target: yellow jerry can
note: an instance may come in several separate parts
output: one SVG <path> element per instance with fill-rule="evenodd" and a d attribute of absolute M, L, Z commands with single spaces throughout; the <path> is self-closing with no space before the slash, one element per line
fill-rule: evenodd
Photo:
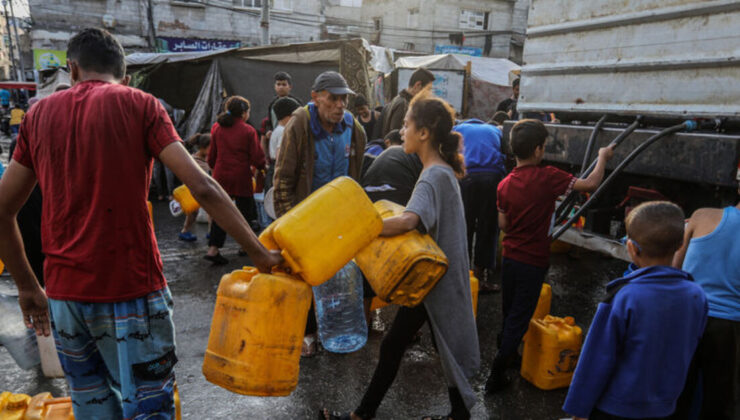
<path fill-rule="evenodd" d="M 539 295 L 537 306 L 531 320 L 541 319 L 550 313 L 551 308 L 552 292 L 551 286 L 547 283 L 543 283 L 542 286 L 540 296 Z M 530 326 L 524 336 L 522 341 L 526 341 L 529 335 L 531 330 L 531 326 Z"/>
<path fill-rule="evenodd" d="M 304 200 L 275 221 L 260 235 L 260 241 L 269 249 L 280 249 L 283 257 L 292 274 L 298 276 L 314 287 L 319 285 L 331 278 L 354 257 L 356 253 L 365 247 L 379 235 L 382 229 L 382 220 L 362 188 L 355 181 L 348 177 L 339 177 L 317 190 Z"/>
<path fill-rule="evenodd" d="M 73 405 L 70 397 L 64 397 L 58 398 L 49 399 L 44 401 L 44 407 L 42 417 L 45 420 L 74 420 Z"/>
<path fill-rule="evenodd" d="M 175 382 L 173 396 L 175 408 L 175 420 L 181 420 L 182 416 L 181 403 L 178 388 L 176 383 Z"/>
<path fill-rule="evenodd" d="M 422 235 L 416 229 L 394 237 L 380 237 L 374 240 L 355 256 L 355 260 L 380 300 L 411 307 L 418 305 L 446 272 L 448 264 L 446 256 L 429 235 Z M 399 215 L 403 212 L 404 207 L 386 200 L 380 200 L 373 205 L 383 219 Z"/>
<path fill-rule="evenodd" d="M 187 186 L 183 184 L 173 190 L 173 197 L 180 205 L 184 213 L 187 214 L 193 213 L 199 210 L 200 206 L 191 193 Z"/>
<path fill-rule="evenodd" d="M 524 345 L 521 368 L 521 376 L 540 389 L 549 390 L 570 386 L 582 344 L 582 331 L 580 327 L 576 326 L 572 317 L 563 318 L 547 315 L 542 319 L 534 319 L 530 321 L 530 334 Z"/>
<path fill-rule="evenodd" d="M 2 391 L 4 392 L 0 393 L 0 411 L 1 413 L 7 403 L 7 399 L 12 395 L 12 393 L 7 391 Z"/>
<path fill-rule="evenodd" d="M 29 403 L 23 418 L 25 420 L 43 420 L 42 413 L 43 415 L 44 402 L 47 400 L 52 399 L 52 395 L 48 392 L 44 392 L 36 395 L 32 397 Z"/>
<path fill-rule="evenodd" d="M 473 270 L 470 270 L 470 283 L 472 299 L 473 313 L 477 318 L 478 297 L 479 293 L 480 285 L 478 278 L 474 276 Z"/>
<path fill-rule="evenodd" d="M 470 283 L 472 299 L 473 309 L 474 315 L 478 316 L 477 315 L 477 310 L 479 290 L 479 280 L 473 275 L 473 271 L 471 269 L 470 274 Z M 388 306 L 391 304 L 380 299 L 376 295 L 371 302 L 371 311 Z"/>
<path fill-rule="evenodd" d="M 154 225 L 153 214 L 153 209 L 151 201 L 147 201 L 148 212 L 153 226 Z"/>
<path fill-rule="evenodd" d="M 0 261 L 0 274 L 2 274 L 4 270 L 5 265 L 4 264 L 1 259 Z"/>
<path fill-rule="evenodd" d="M 572 249 L 572 245 L 568 243 L 558 240 L 554 240 L 550 245 L 550 250 L 551 254 L 563 254 L 568 252 Z"/>
<path fill-rule="evenodd" d="M 13 394 L 6 396 L 5 405 L 1 411 L 0 409 L 0 419 L 5 420 L 22 420 L 25 412 L 30 402 L 31 397 L 25 394 Z"/>
<path fill-rule="evenodd" d="M 250 266 L 223 276 L 218 289 L 207 349 L 203 365 L 203 372 L 207 380 L 233 392 L 246 395 L 263 396 L 287 396 L 294 390 L 298 382 L 300 354 L 308 312 L 312 297 L 311 287 L 304 282 L 281 273 L 263 274 Z"/>

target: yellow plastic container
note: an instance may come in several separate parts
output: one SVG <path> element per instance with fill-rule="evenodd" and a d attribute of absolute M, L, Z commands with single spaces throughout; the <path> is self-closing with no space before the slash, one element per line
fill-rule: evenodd
<path fill-rule="evenodd" d="M 298 382 L 300 354 L 308 312 L 312 298 L 311 288 L 308 284 L 284 274 L 261 274 L 252 266 L 224 275 L 219 285 L 208 345 L 203 364 L 203 373 L 208 381 L 239 394 L 259 396 L 287 396 L 294 390 Z"/>
<path fill-rule="evenodd" d="M 152 203 L 149 201 L 147 201 L 147 205 L 150 218 L 151 222 L 152 220 L 152 225 L 154 224 L 153 215 L 153 210 Z"/>
<path fill-rule="evenodd" d="M 274 222 L 260 235 L 260 241 L 269 249 L 280 249 L 291 272 L 313 286 L 320 285 L 334 275 L 343 267 L 361 250 L 377 238 L 382 229 L 382 220 L 362 188 L 353 179 L 346 177 L 339 177 L 319 189 Z"/>
<path fill-rule="evenodd" d="M 380 300 L 411 307 L 418 305 L 446 272 L 448 264 L 446 256 L 429 235 L 423 235 L 415 230 L 393 237 L 380 237 L 374 240 L 355 256 L 355 260 Z M 402 214 L 404 207 L 386 200 L 380 200 L 373 205 L 383 219 Z"/>
<path fill-rule="evenodd" d="M 200 206 L 191 193 L 187 186 L 183 184 L 173 190 L 173 198 L 180 203 L 182 210 L 185 214 L 193 213 L 199 210 Z"/>
<path fill-rule="evenodd" d="M 551 254 L 563 254 L 568 252 L 572 249 L 572 245 L 568 243 L 558 240 L 554 240 L 550 245 L 550 250 Z"/>
<path fill-rule="evenodd" d="M 70 397 L 63 397 L 61 398 L 55 398 L 44 401 L 44 407 L 42 417 L 45 420 L 74 420 L 73 405 Z"/>
<path fill-rule="evenodd" d="M 4 392 L 0 393 L 0 411 L 1 413 L 7 403 L 7 399 L 12 395 L 12 393 L 7 391 L 2 391 Z"/>
<path fill-rule="evenodd" d="M 525 343 L 522 357 L 521 376 L 540 389 L 549 390 L 570 386 L 582 344 L 582 331 L 580 327 L 576 326 L 572 317 L 563 318 L 547 315 L 542 319 L 529 321 L 531 334 Z"/>
<path fill-rule="evenodd" d="M 181 420 L 182 416 L 181 403 L 178 388 L 176 383 L 174 386 L 174 395 L 175 415 L 175 419 L 177 420 Z"/>
<path fill-rule="evenodd" d="M 474 273 L 471 269 L 470 274 L 470 284 L 472 297 L 472 301 L 474 316 L 478 317 L 477 316 L 478 299 L 479 291 L 480 286 L 478 278 L 474 276 Z"/>
<path fill-rule="evenodd" d="M 13 394 L 6 397 L 5 405 L 0 412 L 0 419 L 5 420 L 22 420 L 25 412 L 29 404 L 31 397 L 25 394 Z"/>
<path fill-rule="evenodd" d="M 52 399 L 52 394 L 48 392 L 44 392 L 38 394 L 31 398 L 23 418 L 25 420 L 43 420 L 42 413 L 43 415 L 44 402 L 47 400 Z"/>
<path fill-rule="evenodd" d="M 473 271 L 471 269 L 470 274 L 470 282 L 474 316 L 475 314 L 477 317 L 477 312 L 479 289 L 479 280 L 473 275 Z M 391 304 L 382 300 L 375 296 L 371 302 L 371 311 L 390 305 Z"/>
<path fill-rule="evenodd" d="M 538 301 L 537 306 L 531 320 L 535 320 L 542 319 L 549 314 L 551 309 L 552 291 L 551 287 L 548 283 L 543 283 Z M 522 341 L 526 341 L 529 335 L 531 330 L 531 326 L 530 326 L 524 336 Z"/>

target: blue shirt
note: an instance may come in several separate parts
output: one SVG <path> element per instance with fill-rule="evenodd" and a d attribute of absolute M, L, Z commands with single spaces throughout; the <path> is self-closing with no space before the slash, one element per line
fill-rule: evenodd
<path fill-rule="evenodd" d="M 336 178 L 348 175 L 354 120 L 353 116 L 345 110 L 344 118 L 334 127 L 331 133 L 327 132 L 320 123 L 315 103 L 309 103 L 308 108 L 310 119 L 310 127 L 315 140 L 315 158 L 314 173 L 312 183 L 312 192 Z"/>
<path fill-rule="evenodd" d="M 454 127 L 453 130 L 459 133 L 463 136 L 465 165 L 467 173 L 484 172 L 493 172 L 505 176 L 504 157 L 501 151 L 501 140 L 502 134 L 500 129 L 477 119 L 470 119 Z"/>
<path fill-rule="evenodd" d="M 563 409 L 570 414 L 587 419 L 595 407 L 609 414 L 631 418 L 666 417 L 674 412 L 677 400 L 684 386 L 688 369 L 705 326 L 707 317 L 707 302 L 701 287 L 694 283 L 690 274 L 672 267 L 652 266 L 636 270 L 627 276 L 610 282 L 606 291 L 614 293 L 614 288 L 621 287 L 611 300 L 599 304 L 583 347 Z"/>
<path fill-rule="evenodd" d="M 705 236 L 691 239 L 682 268 L 693 275 L 695 280 L 703 289 L 707 297 L 709 309 L 709 316 L 734 321 L 740 321 L 740 210 L 734 207 L 725 207 L 722 220 L 714 231 Z"/>
<path fill-rule="evenodd" d="M 0 89 L 0 104 L 3 106 L 9 106 L 10 102 L 11 95 L 9 91 L 5 89 Z"/>

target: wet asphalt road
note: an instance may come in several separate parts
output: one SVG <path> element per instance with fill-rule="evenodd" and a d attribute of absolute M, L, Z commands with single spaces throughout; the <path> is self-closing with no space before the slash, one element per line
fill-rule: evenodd
<path fill-rule="evenodd" d="M 321 351 L 315 358 L 302 360 L 299 385 L 290 397 L 262 398 L 237 395 L 207 382 L 200 371 L 208 337 L 211 317 L 219 279 L 224 274 L 249 263 L 248 257 L 237 257 L 237 245 L 230 238 L 222 252 L 231 262 L 226 266 L 212 267 L 202 257 L 206 247 L 206 225 L 196 224 L 194 231 L 200 239 L 194 243 L 180 242 L 177 237 L 183 218 L 172 218 L 163 202 L 155 203 L 155 227 L 164 264 L 165 273 L 175 300 L 174 320 L 177 328 L 177 352 L 179 360 L 176 371 L 185 419 L 313 419 L 321 406 L 346 411 L 356 407 L 373 372 L 383 332 L 393 318 L 393 307 L 381 309 L 374 326 L 378 331 L 371 331 L 367 346 L 354 354 L 340 355 Z M 513 368 L 508 372 L 514 378 L 513 385 L 499 395 L 486 398 L 483 387 L 495 350 L 496 334 L 501 324 L 500 294 L 480 296 L 478 323 L 482 360 L 481 370 L 472 382 L 481 402 L 472 411 L 474 419 L 559 419 L 567 416 L 560 408 L 568 390 L 541 391 L 522 379 Z M 400 371 L 377 414 L 377 419 L 411 419 L 430 414 L 443 415 L 449 412 L 447 392 L 438 359 L 431 343 L 428 327 L 424 327 L 421 341 L 408 350 Z M 571 252 L 571 255 L 554 255 L 547 280 L 553 287 L 552 315 L 574 316 L 577 324 L 586 330 L 593 316 L 597 302 L 604 297 L 604 284 L 624 271 L 626 263 L 586 252 Z M 0 352 L 0 389 L 33 394 L 48 390 L 56 396 L 67 395 L 67 388 L 63 379 L 45 379 L 39 370 L 23 371 L 16 367 L 4 347 Z M 13 290 L 12 281 L 7 274 L 0 279 L 0 292 L 7 293 Z"/>

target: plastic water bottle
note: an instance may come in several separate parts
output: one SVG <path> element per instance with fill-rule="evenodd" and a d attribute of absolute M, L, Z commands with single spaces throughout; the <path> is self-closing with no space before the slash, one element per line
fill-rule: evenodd
<path fill-rule="evenodd" d="M 0 342 L 9 352 L 19 367 L 25 370 L 30 369 L 40 364 L 40 358 L 37 341 L 33 330 L 25 327 L 18 302 L 17 297 L 3 294 L 0 293 L 0 323 Z"/>
<path fill-rule="evenodd" d="M 355 262 L 351 261 L 329 280 L 318 286 L 313 287 L 320 340 L 326 350 L 336 353 L 346 353 L 353 352 L 363 347 L 366 343 L 368 330 L 363 308 L 363 295 L 362 274 Z"/>

